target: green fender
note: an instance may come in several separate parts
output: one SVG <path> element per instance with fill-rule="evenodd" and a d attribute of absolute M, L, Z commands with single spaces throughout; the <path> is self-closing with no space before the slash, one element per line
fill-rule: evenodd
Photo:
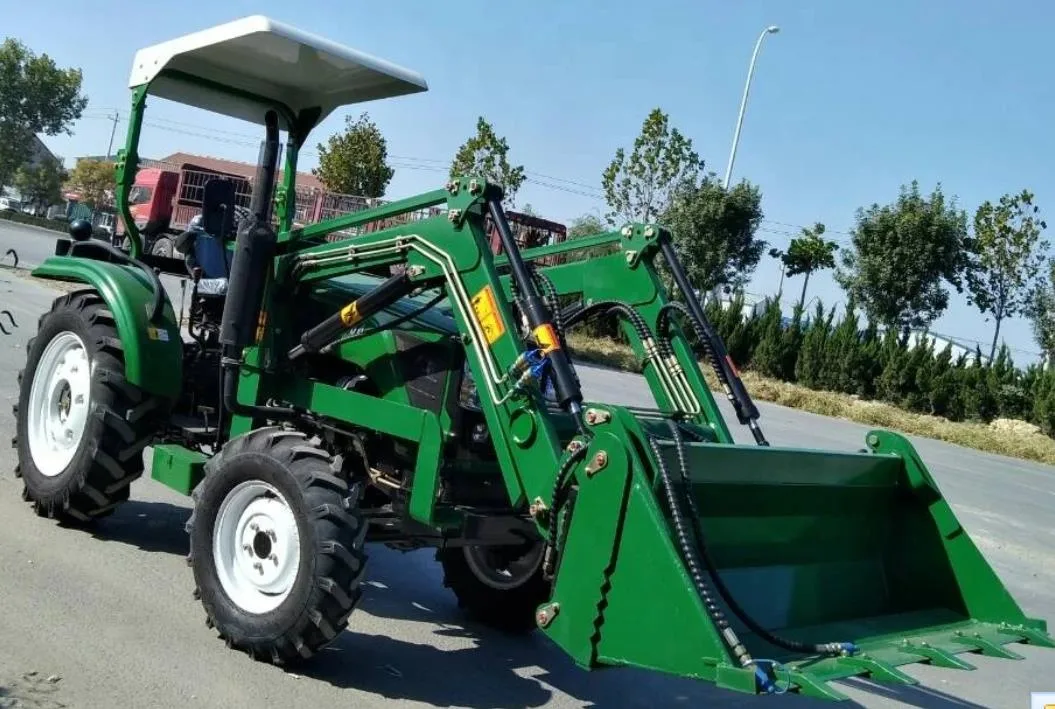
<path fill-rule="evenodd" d="M 146 274 L 136 267 L 74 256 L 51 256 L 31 272 L 33 276 L 44 279 L 85 283 L 97 290 L 112 312 L 125 355 L 125 376 L 129 382 L 151 394 L 173 398 L 178 396 L 182 387 L 182 341 L 175 314 L 167 295 L 163 290 L 164 307 L 158 323 L 150 323 L 148 319 L 153 301 L 152 285 Z"/>

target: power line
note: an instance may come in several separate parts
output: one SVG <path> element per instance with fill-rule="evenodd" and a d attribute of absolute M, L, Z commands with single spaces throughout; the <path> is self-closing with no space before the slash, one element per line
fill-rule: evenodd
<path fill-rule="evenodd" d="M 152 117 L 142 123 L 146 126 L 169 132 L 231 145 L 252 148 L 258 147 L 261 142 L 257 137 L 241 132 L 159 117 Z M 608 202 L 601 190 L 576 180 L 525 170 L 525 183 L 554 191 L 584 197 L 602 203 Z M 390 163 L 393 167 L 428 172 L 447 173 L 449 161 L 425 157 L 390 154 Z M 807 226 L 771 219 L 761 219 L 762 224 L 785 227 L 784 230 L 760 226 L 760 232 L 796 239 Z M 103 119 L 114 122 L 115 129 L 118 120 L 127 121 L 118 109 L 113 109 L 113 114 L 87 112 L 81 117 L 91 119 Z M 850 232 L 836 229 L 826 229 L 825 234 L 838 234 L 847 238 L 834 240 L 842 246 L 849 246 Z M 307 157 L 319 157 L 319 152 L 311 150 L 302 150 L 299 155 Z"/>

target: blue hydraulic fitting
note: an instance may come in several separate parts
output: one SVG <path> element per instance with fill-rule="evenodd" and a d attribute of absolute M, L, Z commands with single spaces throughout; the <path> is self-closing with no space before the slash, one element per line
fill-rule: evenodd
<path fill-rule="evenodd" d="M 756 662 L 755 667 L 755 674 L 759 687 L 764 694 L 772 694 L 776 693 L 776 686 L 772 679 L 768 676 L 770 675 Z"/>

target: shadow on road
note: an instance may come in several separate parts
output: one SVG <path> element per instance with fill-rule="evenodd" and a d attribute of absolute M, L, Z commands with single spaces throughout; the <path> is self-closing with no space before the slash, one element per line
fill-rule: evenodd
<path fill-rule="evenodd" d="M 584 706 L 606 708 L 718 706 L 751 708 L 771 705 L 775 698 L 742 695 L 717 689 L 714 685 L 633 669 L 581 670 L 543 635 L 508 636 L 474 624 L 463 616 L 453 595 L 442 586 L 440 570 L 429 549 L 404 554 L 379 545 L 371 545 L 368 575 L 362 603 L 350 620 L 349 628 L 326 650 L 296 673 L 343 688 L 351 688 L 391 699 L 404 699 L 444 707 L 514 708 L 544 706 L 556 692 L 568 695 Z M 110 518 L 100 521 L 91 532 L 98 540 L 127 544 L 146 551 L 186 555 L 188 547 L 184 526 L 191 510 L 167 503 L 132 500 L 121 506 Z M 861 680 L 847 680 L 841 686 L 921 709 L 972 709 L 983 707 L 932 689 L 879 685 Z M 357 614 L 433 626 L 433 643 L 420 644 L 357 630 Z M 831 707 L 832 703 L 789 694 L 778 699 L 784 708 Z M 853 701 L 841 706 L 866 706 Z"/>
<path fill-rule="evenodd" d="M 93 537 L 103 541 L 124 543 L 149 552 L 159 552 L 182 555 L 186 555 L 190 549 L 185 525 L 191 514 L 190 509 L 163 502 L 129 500 L 118 507 L 111 516 L 98 521 L 90 530 Z"/>

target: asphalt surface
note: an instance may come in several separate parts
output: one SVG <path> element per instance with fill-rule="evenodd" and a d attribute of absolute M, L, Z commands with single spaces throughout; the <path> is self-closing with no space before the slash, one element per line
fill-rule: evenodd
<path fill-rule="evenodd" d="M 132 485 L 132 500 L 93 532 L 75 531 L 34 516 L 20 497 L 13 449 L 0 447 L 0 706 L 101 708 L 315 706 L 368 707 L 685 707 L 826 706 L 830 704 L 795 696 L 756 698 L 717 690 L 711 686 L 636 670 L 581 671 L 541 635 L 513 641 L 464 622 L 428 551 L 403 554 L 372 546 L 365 600 L 351 618 L 350 629 L 302 675 L 288 673 L 229 650 L 204 624 L 201 606 L 193 599 L 184 528 L 190 502 L 146 477 Z M 1055 620 L 1055 468 L 970 451 L 937 441 L 913 440 L 971 536 L 1028 614 Z M 888 687 L 858 680 L 837 685 L 862 706 L 971 707 L 1029 707 L 1029 691 L 1055 691 L 1055 651 L 1016 645 L 1023 662 L 972 656 L 977 672 L 965 672 L 914 665 L 902 668 L 922 682 L 919 688 Z M 8 440 L 15 430 L 10 405 L 16 396 L 16 374 L 24 361 L 24 345 L 55 292 L 25 277 L 0 268 L 0 307 L 12 310 L 20 329 L 0 339 L 0 436 Z M 762 403 L 763 427 L 773 444 L 853 451 L 863 446 L 865 427 Z M 649 391 L 640 377 L 584 366 L 581 375 L 589 396 L 626 404 L 650 406 Z M 14 246 L 23 265 L 37 263 L 51 253 L 55 234 L 0 223 L 0 253 Z M 747 432 L 736 428 L 737 438 L 749 443 Z"/>

